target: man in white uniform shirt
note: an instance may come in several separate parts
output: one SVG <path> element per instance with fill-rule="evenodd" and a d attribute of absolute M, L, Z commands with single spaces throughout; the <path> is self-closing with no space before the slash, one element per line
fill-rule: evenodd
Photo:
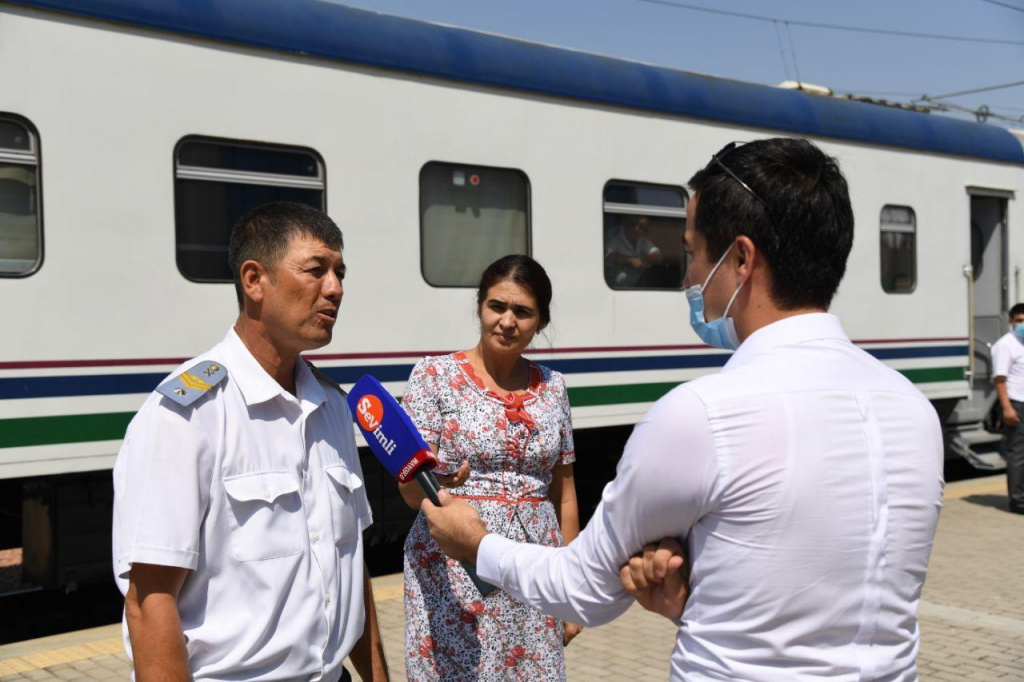
<path fill-rule="evenodd" d="M 423 503 L 433 536 L 452 557 L 475 562 L 480 576 L 529 604 L 560 618 L 597 626 L 623 613 L 634 600 L 620 581 L 620 567 L 647 544 L 670 536 L 685 541 L 690 565 L 690 593 L 683 612 L 683 591 L 661 595 L 659 613 L 681 618 L 671 664 L 672 680 L 915 680 L 919 636 L 917 610 L 941 503 L 943 442 L 936 411 L 912 383 L 852 344 L 836 318 L 826 312 L 844 272 L 853 237 L 853 219 L 846 183 L 836 162 L 805 140 L 774 139 L 723 148 L 692 180 L 685 241 L 689 262 L 685 281 L 694 329 L 708 345 L 738 349 L 721 372 L 679 386 L 655 404 L 633 431 L 614 478 L 586 529 L 564 549 L 521 545 L 485 531 L 468 506 L 447 496 L 442 508 Z M 650 606 L 654 580 L 641 602 Z"/>
<path fill-rule="evenodd" d="M 233 230 L 228 253 L 241 313 L 221 343 L 180 367 L 153 393 L 131 423 L 114 468 L 114 560 L 116 579 L 125 596 L 124 639 L 138 680 L 236 679 L 255 680 L 350 680 L 341 663 L 348 654 L 365 681 L 388 679 L 360 535 L 372 522 L 347 404 L 332 382 L 302 361 L 300 353 L 329 343 L 343 293 L 342 234 L 330 218 L 310 206 L 281 202 L 258 207 L 242 218 Z"/>
<path fill-rule="evenodd" d="M 991 349 L 994 382 L 1004 421 L 1009 431 L 1003 445 L 1003 453 L 1007 462 L 1007 480 L 1010 512 L 1024 514 L 1024 427 L 1021 422 L 1024 417 L 1024 304 L 1015 304 L 1009 312 L 1011 330 L 997 341 Z"/>

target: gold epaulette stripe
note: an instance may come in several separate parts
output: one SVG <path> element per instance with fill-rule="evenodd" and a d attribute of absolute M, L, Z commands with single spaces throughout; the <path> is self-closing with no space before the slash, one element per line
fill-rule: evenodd
<path fill-rule="evenodd" d="M 204 391 L 208 390 L 212 387 L 200 378 L 187 372 L 185 372 L 180 375 L 180 379 L 183 385 L 191 389 Z"/>

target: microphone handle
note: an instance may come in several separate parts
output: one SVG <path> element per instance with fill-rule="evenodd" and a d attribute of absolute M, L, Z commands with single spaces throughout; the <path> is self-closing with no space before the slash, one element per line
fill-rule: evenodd
<path fill-rule="evenodd" d="M 431 502 L 441 507 L 438 495 L 441 489 L 440 484 L 427 467 L 423 466 L 415 472 L 414 477 L 422 490 Z M 482 596 L 487 597 L 498 589 L 478 577 L 474 566 L 462 560 L 460 564 L 466 572 Z"/>

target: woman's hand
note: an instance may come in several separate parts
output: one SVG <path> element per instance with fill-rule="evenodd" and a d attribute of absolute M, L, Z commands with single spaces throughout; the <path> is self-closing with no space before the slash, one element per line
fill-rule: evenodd
<path fill-rule="evenodd" d="M 470 476 L 471 470 L 468 460 L 463 460 L 458 471 L 450 475 L 435 475 L 435 477 L 442 486 L 446 488 L 456 488 L 462 486 Z"/>
<path fill-rule="evenodd" d="M 398 487 L 401 495 L 409 507 L 416 510 L 420 509 L 425 496 L 418 483 L 414 481 L 403 483 L 399 482 Z M 456 488 L 464 484 L 469 478 L 471 471 L 468 461 L 464 460 L 456 473 L 449 475 L 435 474 L 435 477 L 442 488 Z M 436 456 L 438 447 L 436 444 L 430 444 L 431 449 Z"/>
<path fill-rule="evenodd" d="M 564 626 L 563 647 L 567 646 L 574 638 L 582 632 L 584 628 L 583 626 L 565 621 Z"/>

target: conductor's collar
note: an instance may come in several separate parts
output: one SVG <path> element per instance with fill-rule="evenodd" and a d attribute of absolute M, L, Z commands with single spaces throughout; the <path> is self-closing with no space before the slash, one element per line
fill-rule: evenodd
<path fill-rule="evenodd" d="M 224 362 L 228 368 L 231 378 L 238 387 L 246 404 L 250 406 L 266 402 L 279 396 L 285 401 L 293 403 L 309 403 L 311 407 L 322 405 L 327 399 L 322 385 L 316 379 L 301 358 L 297 359 L 295 368 L 297 396 L 293 396 L 283 389 L 266 371 L 245 345 L 232 326 L 224 339 L 223 346 L 227 353 Z"/>

